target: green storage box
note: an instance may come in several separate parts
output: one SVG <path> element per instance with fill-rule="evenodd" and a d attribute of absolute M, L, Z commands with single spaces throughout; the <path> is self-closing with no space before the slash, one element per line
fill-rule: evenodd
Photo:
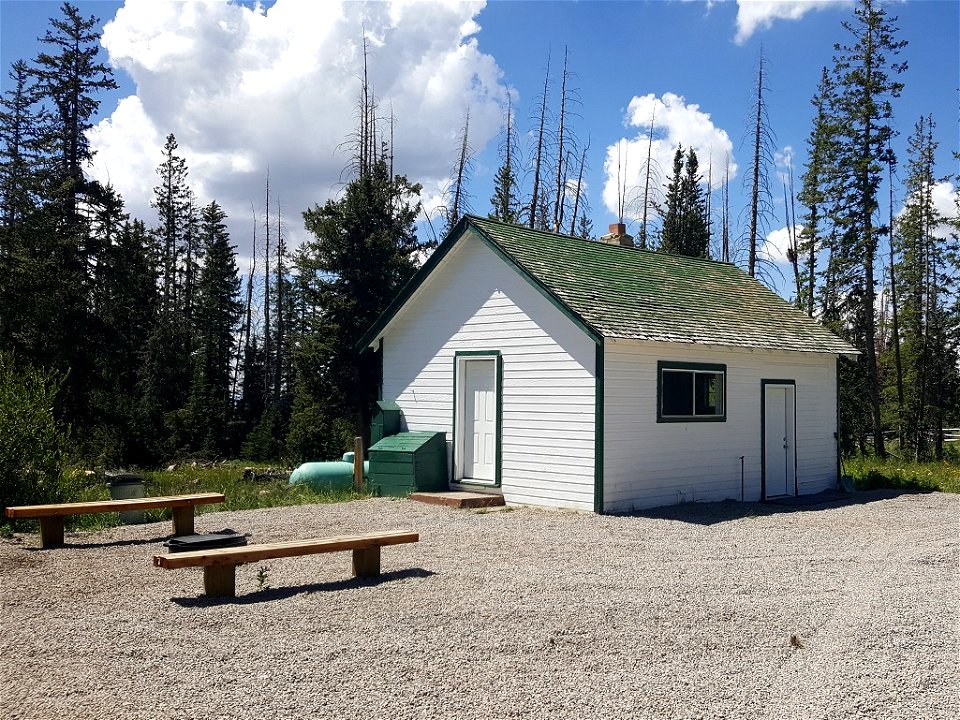
<path fill-rule="evenodd" d="M 417 491 L 443 491 L 448 489 L 446 440 L 444 432 L 400 432 L 382 439 L 369 448 L 369 482 L 375 492 L 384 495 L 401 497 Z"/>
<path fill-rule="evenodd" d="M 376 402 L 371 423 L 371 436 L 370 445 L 374 445 L 384 438 L 400 433 L 402 411 L 396 402 L 381 400 Z"/>

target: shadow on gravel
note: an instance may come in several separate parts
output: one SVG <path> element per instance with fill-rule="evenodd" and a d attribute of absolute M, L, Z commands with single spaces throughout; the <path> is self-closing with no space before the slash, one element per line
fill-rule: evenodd
<path fill-rule="evenodd" d="M 170 534 L 152 538 L 120 540 L 100 542 L 74 542 L 68 537 L 64 545 L 58 547 L 48 548 L 42 548 L 38 546 L 32 547 L 24 547 L 25 550 L 47 552 L 68 549 L 116 547 L 149 545 L 154 544 L 158 545 L 171 538 Z"/>
<path fill-rule="evenodd" d="M 890 499 L 904 495 L 916 495 L 922 493 L 898 489 L 881 489 L 850 493 L 831 491 L 816 494 L 773 499 L 761 502 L 740 502 L 731 500 L 708 503 L 686 503 L 623 514 L 624 517 L 638 517 L 669 520 L 704 525 L 710 525 L 755 517 L 764 517 L 788 513 L 818 511 L 863 504 Z"/>
<path fill-rule="evenodd" d="M 384 573 L 375 578 L 369 579 L 350 578 L 341 580 L 278 588 L 270 588 L 237 597 L 209 598 L 204 596 L 184 598 L 171 598 L 172 602 L 183 607 L 194 607 L 198 608 L 228 604 L 244 605 L 281 600 L 304 593 L 329 592 L 338 592 L 379 585 L 389 582 L 412 578 L 425 578 L 437 574 L 422 567 Z"/>

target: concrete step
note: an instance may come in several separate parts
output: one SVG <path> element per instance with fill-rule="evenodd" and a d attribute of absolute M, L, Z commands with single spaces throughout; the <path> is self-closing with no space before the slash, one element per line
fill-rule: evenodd
<path fill-rule="evenodd" d="M 503 496 L 498 494 L 480 493 L 461 491 L 445 491 L 443 492 L 417 492 L 409 494 L 409 499 L 414 501 L 456 508 L 475 508 L 504 506 L 505 502 Z"/>

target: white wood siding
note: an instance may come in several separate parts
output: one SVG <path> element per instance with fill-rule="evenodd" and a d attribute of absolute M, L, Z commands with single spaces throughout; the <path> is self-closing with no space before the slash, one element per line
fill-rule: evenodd
<path fill-rule="evenodd" d="M 383 341 L 383 393 L 385 399 L 395 399 L 403 411 L 405 429 L 446 431 L 449 451 L 453 449 L 454 361 L 456 351 L 499 350 L 503 362 L 502 491 L 507 502 L 592 510 L 594 493 L 595 343 L 495 253 L 474 236 L 467 236 L 453 249 L 387 326 Z"/>
<path fill-rule="evenodd" d="M 604 381 L 604 508 L 608 511 L 623 511 L 684 502 L 741 499 L 740 455 L 744 456 L 744 497 L 751 502 L 761 498 L 761 379 L 787 379 L 796 381 L 796 442 L 798 493 L 815 493 L 836 484 L 836 383 L 835 356 L 809 353 L 709 348 L 609 340 L 605 342 Z M 726 364 L 726 422 L 657 423 L 657 364 L 658 360 Z"/>

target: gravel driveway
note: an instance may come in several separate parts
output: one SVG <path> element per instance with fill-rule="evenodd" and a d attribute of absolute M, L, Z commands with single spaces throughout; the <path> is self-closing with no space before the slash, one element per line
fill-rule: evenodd
<path fill-rule="evenodd" d="M 630 516 L 602 516 L 525 508 L 490 511 L 456 510 L 391 499 L 201 515 L 197 520 L 198 533 L 228 527 L 251 533 L 254 543 L 395 528 L 419 530 L 422 542 L 383 549 L 383 576 L 373 583 L 351 580 L 349 553 L 267 561 L 267 589 L 258 589 L 256 565 L 237 569 L 237 599 L 203 599 L 200 569 L 163 570 L 150 565 L 169 524 L 149 524 L 67 536 L 68 548 L 40 552 L 37 534 L 0 541 L 0 717 L 11 719 L 205 718 L 652 718 L 960 718 L 958 654 L 958 525 L 960 498 L 951 494 L 858 493 L 855 502 L 789 508 L 732 503 L 686 505 Z"/>

